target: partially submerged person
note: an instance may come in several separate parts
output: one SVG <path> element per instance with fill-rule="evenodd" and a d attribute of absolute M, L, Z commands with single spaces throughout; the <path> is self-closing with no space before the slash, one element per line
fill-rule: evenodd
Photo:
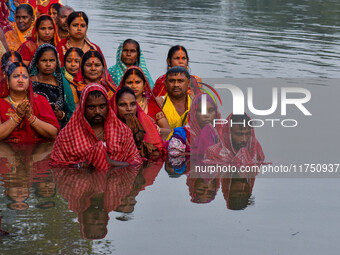
<path fill-rule="evenodd" d="M 70 84 L 73 93 L 75 104 L 79 104 L 79 99 L 82 92 L 86 85 L 93 83 L 99 84 L 103 86 L 106 90 L 108 94 L 109 99 L 111 99 L 117 87 L 112 80 L 107 70 L 105 60 L 101 53 L 94 50 L 90 50 L 83 55 L 81 63 L 81 70 Z"/>
<path fill-rule="evenodd" d="M 151 120 L 143 111 L 138 105 L 136 101 L 136 97 L 133 91 L 128 87 L 123 87 L 117 91 L 114 98 L 110 102 L 114 111 L 119 119 L 127 125 L 131 130 L 133 134 L 133 137 L 137 147 L 140 152 L 141 156 L 148 158 L 155 158 L 163 154 L 166 154 L 166 150 L 163 144 L 162 139 L 159 134 L 156 127 Z"/>
<path fill-rule="evenodd" d="M 22 60 L 21 56 L 18 52 L 14 51 L 9 51 L 4 54 L 1 59 L 0 76 L 0 88 L 4 88 L 8 86 L 8 82 L 7 73 L 9 66 L 15 62 L 22 62 Z"/>
<path fill-rule="evenodd" d="M 38 47 L 35 53 L 29 68 L 32 82 L 33 91 L 36 93 L 46 97 L 52 107 L 62 129 L 65 126 L 71 117 L 75 109 L 73 94 L 68 81 L 63 77 L 59 63 L 56 48 L 49 44 L 43 44 Z"/>
<path fill-rule="evenodd" d="M 171 47 L 168 53 L 167 60 L 166 59 L 167 64 L 167 68 L 168 70 L 173 67 L 176 66 L 180 66 L 188 70 L 189 68 L 188 63 L 189 65 L 189 57 L 187 51 L 183 46 L 177 45 L 172 47 Z M 154 86 L 153 91 L 156 97 L 165 96 L 165 95 L 167 91 L 165 82 L 166 78 L 166 74 L 164 74 L 157 79 Z M 202 80 L 199 76 L 191 75 L 191 79 L 196 79 L 197 82 L 202 82 Z"/>
<path fill-rule="evenodd" d="M 142 69 L 136 66 L 131 66 L 126 69 L 119 86 L 118 89 L 122 88 L 124 86 L 130 87 L 134 91 L 136 98 L 137 102 L 142 109 L 151 119 L 155 123 L 159 130 L 161 134 L 168 135 L 171 131 L 169 124 L 164 114 L 155 97 L 152 92 L 150 85 L 143 72 Z"/>
<path fill-rule="evenodd" d="M 56 26 L 52 18 L 48 15 L 40 15 L 36 21 L 34 28 L 32 32 L 32 37 L 28 38 L 19 48 L 18 51 L 21 55 L 25 64 L 25 65 L 29 65 L 33 57 L 36 50 L 40 45 L 45 44 L 50 44 L 56 46 L 60 40 L 57 33 Z"/>
<path fill-rule="evenodd" d="M 96 168 L 105 170 L 115 166 L 127 166 L 131 164 L 140 164 L 142 160 L 137 149 L 130 129 L 119 120 L 108 103 L 108 96 L 104 87 L 98 84 L 88 84 L 83 91 L 80 100 L 80 104 L 76 109 L 67 126 L 61 131 L 56 140 L 51 157 L 51 164 L 55 166 L 62 166 L 77 165 L 80 167 L 85 167 L 92 166 Z"/>
<path fill-rule="evenodd" d="M 15 15 L 15 24 L 13 30 L 11 30 L 5 33 L 6 40 L 8 45 L 10 51 L 11 50 L 16 51 L 20 46 L 23 43 L 30 37 L 32 36 L 32 32 L 34 25 L 35 16 L 35 12 L 31 5 L 29 4 L 22 4 L 17 7 Z"/>
<path fill-rule="evenodd" d="M 68 34 L 68 27 L 67 22 L 68 16 L 75 10 L 71 7 L 66 5 L 59 9 L 58 14 L 57 12 L 56 24 L 58 28 L 58 34 L 61 39 L 67 38 Z"/>
<path fill-rule="evenodd" d="M 91 50 L 99 51 L 102 56 L 103 56 L 101 49 L 95 44 L 91 42 L 87 39 L 87 35 L 88 25 L 89 21 L 87 15 L 83 12 L 72 12 L 67 19 L 68 30 L 69 34 L 68 37 L 61 40 L 57 47 L 58 52 L 60 61 L 62 66 L 64 66 L 64 56 L 67 50 L 72 47 L 77 47 L 81 49 L 85 53 Z"/>
<path fill-rule="evenodd" d="M 84 54 L 84 52 L 80 49 L 76 47 L 72 47 L 65 53 L 64 60 L 64 67 L 62 67 L 62 71 L 64 76 L 69 82 L 73 82 L 73 80 L 79 72 L 80 68 L 81 61 Z"/>
<path fill-rule="evenodd" d="M 37 94 L 33 93 L 32 87 L 30 81 L 28 69 L 24 64 L 15 62 L 9 67 L 7 75 L 8 77 L 8 86 L 10 87 L 1 88 L 0 103 L 0 141 L 16 143 L 30 143 L 50 140 L 55 138 L 59 130 L 59 125 L 54 113 L 46 98 Z"/>
<path fill-rule="evenodd" d="M 254 128 L 248 125 L 250 119 L 247 114 L 241 115 L 236 115 L 230 114 L 227 119 L 227 123 L 222 127 L 220 135 L 220 143 L 210 146 L 207 150 L 206 155 L 207 161 L 214 162 L 220 162 L 229 163 L 236 166 L 263 163 L 265 157 L 261 146 L 255 136 Z M 241 124 L 234 124 L 236 123 L 243 123 Z"/>
<path fill-rule="evenodd" d="M 158 98 L 159 102 L 162 104 L 162 108 L 165 115 L 169 123 L 170 127 L 172 131 L 177 127 L 185 126 L 188 122 L 188 115 L 190 108 L 191 103 L 191 99 L 187 92 L 190 85 L 190 76 L 188 72 L 185 68 L 181 67 L 173 67 L 167 71 L 166 76 L 165 85 L 166 83 L 167 93 L 164 99 Z M 172 133 L 169 133 L 168 140 L 172 135 Z"/>
<path fill-rule="evenodd" d="M 183 127 L 179 127 L 175 128 L 172 136 L 169 141 L 168 150 L 169 156 L 173 157 L 186 156 L 190 155 L 190 151 L 192 150 L 192 156 L 196 159 L 203 159 L 206 149 L 210 146 L 215 144 L 219 141 L 217 132 L 212 126 L 214 119 L 221 117 L 216 104 L 211 96 L 207 94 L 199 94 L 193 99 L 191 107 L 189 114 L 189 123 Z M 202 98 L 204 95 L 206 98 L 206 105 L 205 114 L 202 114 Z"/>
<path fill-rule="evenodd" d="M 116 65 L 109 67 L 109 72 L 115 84 L 120 84 L 122 78 L 126 69 L 131 66 L 137 66 L 141 68 L 149 83 L 153 89 L 154 83 L 150 74 L 147 68 L 143 53 L 138 42 L 132 39 L 127 39 L 119 45 L 117 49 L 116 58 Z"/>

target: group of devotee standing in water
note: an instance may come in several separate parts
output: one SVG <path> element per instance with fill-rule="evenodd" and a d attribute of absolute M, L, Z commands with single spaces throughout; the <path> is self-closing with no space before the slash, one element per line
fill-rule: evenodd
<path fill-rule="evenodd" d="M 168 155 L 180 161 L 192 153 L 199 160 L 215 160 L 248 164 L 264 161 L 262 149 L 255 137 L 254 130 L 248 125 L 231 127 L 227 126 L 213 127 L 213 119 L 221 118 L 215 98 L 202 90 L 202 78 L 188 73 L 189 56 L 185 46 L 177 45 L 170 48 L 166 60 L 167 72 L 154 83 L 147 66 L 140 44 L 132 39 L 127 39 L 117 47 L 116 64 L 108 68 L 100 47 L 89 40 L 87 33 L 89 22 L 88 16 L 83 11 L 75 11 L 71 6 L 63 6 L 56 0 L 25 0 L 18 1 L 7 0 L 0 3 L 0 50 L 1 56 L 0 85 L 0 140 L 11 143 L 31 143 L 55 140 L 51 161 L 53 166 L 88 167 L 103 169 L 139 164 L 145 159 L 155 159 Z M 249 120 L 248 114 L 238 116 L 229 115 L 228 119 Z M 201 110 L 203 97 L 207 103 L 204 115 Z"/>

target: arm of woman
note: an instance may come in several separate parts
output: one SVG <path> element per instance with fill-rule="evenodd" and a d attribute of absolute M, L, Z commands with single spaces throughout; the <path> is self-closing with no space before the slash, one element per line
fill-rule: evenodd
<path fill-rule="evenodd" d="M 36 119 L 31 125 L 38 134 L 44 137 L 49 139 L 53 139 L 56 138 L 58 132 L 58 128 L 48 123 L 37 118 Z"/>
<path fill-rule="evenodd" d="M 4 140 L 5 139 L 9 136 L 11 135 L 11 134 L 17 126 L 18 125 L 11 117 L 10 119 L 3 123 L 0 123 L 0 141 Z"/>

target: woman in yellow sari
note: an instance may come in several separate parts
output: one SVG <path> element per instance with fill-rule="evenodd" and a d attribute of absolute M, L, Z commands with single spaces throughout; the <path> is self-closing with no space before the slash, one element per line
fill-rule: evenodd
<path fill-rule="evenodd" d="M 15 14 L 15 24 L 13 30 L 8 31 L 5 35 L 5 36 L 9 49 L 15 51 L 19 48 L 21 44 L 25 42 L 28 37 L 31 37 L 33 28 L 34 27 L 35 13 L 34 8 L 29 4 L 22 4 L 17 7 Z"/>

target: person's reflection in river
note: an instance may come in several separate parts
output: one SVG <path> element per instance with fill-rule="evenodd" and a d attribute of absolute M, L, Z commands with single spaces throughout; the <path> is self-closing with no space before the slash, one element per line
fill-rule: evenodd
<path fill-rule="evenodd" d="M 12 201 L 6 206 L 10 209 L 15 210 L 25 210 L 29 208 L 29 206 L 26 202 L 30 195 L 30 188 L 33 181 L 32 175 L 37 165 L 41 165 L 40 171 L 47 171 L 42 166 L 48 166 L 48 156 L 51 152 L 52 148 L 52 143 L 42 144 L 28 144 L 24 145 L 0 143 L 0 154 L 1 170 L 0 175 L 3 179 L 3 185 L 5 189 L 4 193 L 9 201 Z"/>
<path fill-rule="evenodd" d="M 150 162 L 145 162 L 135 179 L 133 186 L 130 193 L 126 197 L 122 198 L 120 204 L 115 211 L 123 213 L 128 214 L 132 213 L 137 202 L 136 198 L 140 191 L 145 190 L 145 188 L 153 184 L 155 179 L 160 171 L 162 167 L 164 162 L 161 160 L 158 161 Z M 116 217 L 117 220 L 125 221 L 131 219 L 131 216 L 127 215 Z"/>
<path fill-rule="evenodd" d="M 255 178 L 256 174 L 252 173 L 253 174 L 245 174 L 235 173 L 229 178 L 221 178 L 223 196 L 226 202 L 227 208 L 231 210 L 243 210 L 248 206 L 254 204 L 254 199 L 251 197 L 253 188 L 255 182 Z"/>
<path fill-rule="evenodd" d="M 122 198 L 130 194 L 134 182 L 139 171 L 139 167 L 126 167 L 124 168 L 116 168 L 109 171 L 92 171 L 84 169 L 53 169 L 52 171 L 55 183 L 56 183 L 58 192 L 68 201 L 68 208 L 77 213 L 81 231 L 81 236 L 85 239 L 101 239 L 105 237 L 107 233 L 107 226 L 109 218 L 109 212 L 113 211 L 120 205 Z"/>

